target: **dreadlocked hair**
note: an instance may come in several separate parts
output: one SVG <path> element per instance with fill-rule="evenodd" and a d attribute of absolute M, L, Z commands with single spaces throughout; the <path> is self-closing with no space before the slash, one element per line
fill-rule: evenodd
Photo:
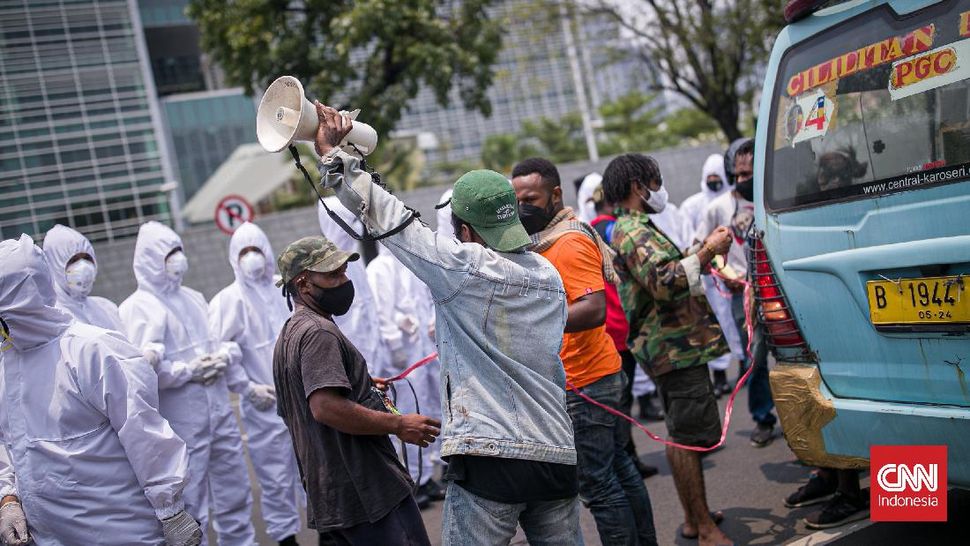
<path fill-rule="evenodd" d="M 292 301 L 292 294 L 296 293 L 295 285 L 293 280 L 283 284 L 281 292 L 282 292 L 282 295 L 286 302 L 291 313 L 294 309 Z"/>
<path fill-rule="evenodd" d="M 629 196 L 633 184 L 638 182 L 645 185 L 654 180 L 663 180 L 657 161 L 646 155 L 635 153 L 627 153 L 614 158 L 604 170 L 602 184 L 605 200 L 611 203 L 618 204 L 622 202 Z"/>

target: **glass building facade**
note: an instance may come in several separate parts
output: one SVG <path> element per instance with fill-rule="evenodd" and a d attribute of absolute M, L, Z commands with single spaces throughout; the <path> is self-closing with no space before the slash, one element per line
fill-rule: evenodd
<path fill-rule="evenodd" d="M 173 95 L 162 99 L 162 106 L 174 155 L 177 160 L 177 172 L 186 200 L 194 195 L 206 181 L 233 152 L 239 145 L 255 142 L 255 121 L 256 109 L 253 99 L 245 95 L 238 88 L 200 93 Z"/>
<path fill-rule="evenodd" d="M 439 148 L 427 152 L 429 162 L 479 160 L 482 143 L 489 135 L 516 134 L 521 130 L 523 121 L 544 118 L 555 120 L 580 111 L 576 82 L 567 55 L 567 37 L 559 19 L 538 13 L 541 8 L 525 0 L 511 0 L 497 4 L 491 16 L 507 22 L 502 35 L 502 48 L 495 66 L 496 77 L 488 93 L 493 113 L 488 117 L 464 108 L 457 90 L 452 90 L 448 107 L 439 106 L 432 90 L 424 89 L 411 101 L 396 128 L 403 132 L 430 132 L 437 137 Z M 580 76 L 589 111 L 596 113 L 601 105 L 634 91 L 648 92 L 656 76 L 648 71 L 629 46 L 618 23 L 606 17 L 585 16 L 572 20 L 572 36 L 577 52 Z"/>
<path fill-rule="evenodd" d="M 206 181 L 239 145 L 255 142 L 255 103 L 238 89 L 227 89 L 220 69 L 211 62 L 201 48 L 199 29 L 185 14 L 189 0 L 137 0 L 144 29 L 149 61 L 160 102 L 172 160 L 171 169 L 180 183 L 182 199 L 188 203 Z"/>
<path fill-rule="evenodd" d="M 56 222 L 74 227 L 96 242 L 133 236 L 141 223 L 149 220 L 170 221 L 166 198 L 159 190 L 168 177 L 160 114 L 155 98 L 134 0 L 57 0 L 0 0 L 0 207 L 0 228 L 4 239 L 27 233 L 39 241 Z"/>

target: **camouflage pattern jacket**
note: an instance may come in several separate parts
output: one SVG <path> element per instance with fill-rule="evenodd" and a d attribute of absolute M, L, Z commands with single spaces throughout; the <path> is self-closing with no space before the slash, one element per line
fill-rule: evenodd
<path fill-rule="evenodd" d="M 618 289 L 622 305 L 630 326 L 628 346 L 638 361 L 645 364 L 653 377 L 679 369 L 702 365 L 729 351 L 719 326 L 706 298 L 701 279 L 701 266 L 697 255 L 685 257 L 664 233 L 651 222 L 648 214 L 617 208 L 611 245 L 617 253 L 614 263 L 621 282 Z"/>

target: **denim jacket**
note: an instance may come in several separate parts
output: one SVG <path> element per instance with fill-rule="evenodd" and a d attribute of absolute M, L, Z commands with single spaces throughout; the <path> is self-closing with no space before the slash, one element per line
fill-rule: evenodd
<path fill-rule="evenodd" d="M 435 303 L 437 343 L 441 365 L 441 392 L 443 423 L 441 455 L 478 455 L 575 465 L 576 458 L 571 421 L 566 413 L 564 368 L 559 356 L 567 310 L 562 280 L 554 267 L 540 255 L 529 251 L 504 253 L 438 234 L 417 220 L 398 233 L 380 241 L 429 288 Z M 342 204 L 359 217 L 372 233 L 382 234 L 399 225 L 410 213 L 402 202 L 371 181 L 371 175 L 361 170 L 358 157 L 336 149 L 324 157 L 320 165 L 323 186 L 334 189 Z"/>

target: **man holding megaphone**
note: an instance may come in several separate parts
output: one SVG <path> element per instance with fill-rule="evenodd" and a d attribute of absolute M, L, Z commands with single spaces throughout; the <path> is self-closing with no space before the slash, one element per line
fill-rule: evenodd
<path fill-rule="evenodd" d="M 465 174 L 455 183 L 450 203 L 455 236 L 439 235 L 420 222 L 411 221 L 416 214 L 388 192 L 363 167 L 359 146 L 347 137 L 357 126 L 350 116 L 318 103 L 314 104 L 319 123 L 314 144 L 320 157 L 321 187 L 334 190 L 341 203 L 360 218 L 373 239 L 379 240 L 428 287 L 434 299 L 437 321 L 436 340 L 440 355 L 442 394 L 442 457 L 448 461 L 448 485 L 442 524 L 442 545 L 508 545 L 520 524 L 532 544 L 575 544 L 579 538 L 576 459 L 572 429 L 565 402 L 565 375 L 559 352 L 567 311 L 563 284 L 555 268 L 542 256 L 526 250 L 531 241 L 520 222 L 516 197 L 511 183 L 497 171 L 477 170 Z"/>

